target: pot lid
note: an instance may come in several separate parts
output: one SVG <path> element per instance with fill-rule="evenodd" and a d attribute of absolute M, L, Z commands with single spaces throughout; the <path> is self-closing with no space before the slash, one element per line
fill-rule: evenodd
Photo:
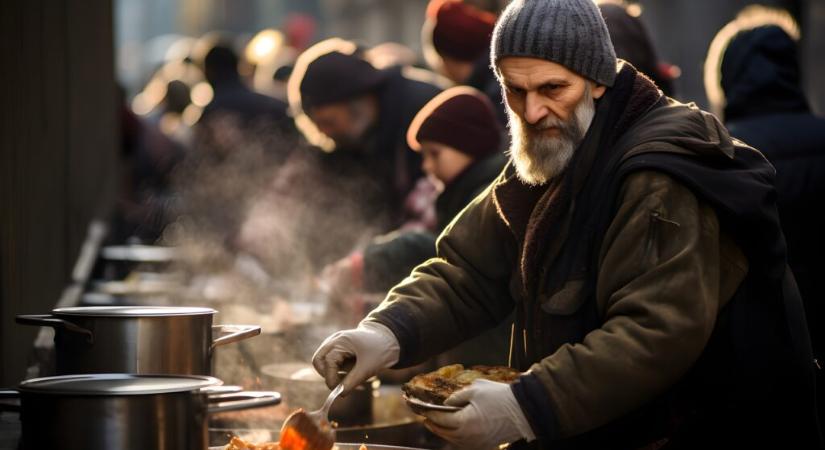
<path fill-rule="evenodd" d="M 78 307 L 56 308 L 51 312 L 56 315 L 81 316 L 112 317 L 145 317 L 191 315 L 212 315 L 218 311 L 210 308 L 196 307 L 174 307 L 152 306 L 97 306 L 95 307 Z"/>
<path fill-rule="evenodd" d="M 63 395 L 144 395 L 192 391 L 211 386 L 221 385 L 222 381 L 214 377 L 185 375 L 147 375 L 125 374 L 84 374 L 82 375 L 68 375 L 30 379 L 22 382 L 19 386 L 19 391 L 31 393 Z"/>

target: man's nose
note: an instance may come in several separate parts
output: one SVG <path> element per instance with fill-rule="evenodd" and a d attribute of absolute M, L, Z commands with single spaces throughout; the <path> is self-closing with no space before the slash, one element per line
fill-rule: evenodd
<path fill-rule="evenodd" d="M 538 93 L 536 92 L 528 92 L 525 99 L 525 111 L 524 118 L 527 123 L 534 125 L 546 117 L 549 113 L 549 109 L 542 102 Z"/>

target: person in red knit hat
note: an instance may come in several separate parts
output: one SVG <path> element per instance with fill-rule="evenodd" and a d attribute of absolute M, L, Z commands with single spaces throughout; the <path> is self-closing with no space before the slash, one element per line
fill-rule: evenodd
<path fill-rule="evenodd" d="M 422 43 L 426 60 L 433 69 L 459 85 L 467 85 L 477 89 L 489 97 L 495 108 L 496 117 L 501 124 L 506 124 L 506 115 L 501 95 L 501 89 L 489 65 L 489 47 L 496 18 L 493 14 L 457 0 L 432 0 L 427 7 L 425 23 L 422 30 Z"/>
<path fill-rule="evenodd" d="M 412 150 L 421 153 L 423 170 L 441 191 L 436 201 L 436 227 L 432 230 L 414 231 L 400 230 L 374 239 L 365 249 L 354 253 L 326 269 L 322 277 L 330 288 L 343 298 L 354 292 L 383 293 L 402 279 L 417 265 L 435 256 L 435 241 L 437 236 L 468 203 L 491 183 L 503 168 L 506 160 L 503 150 L 503 129 L 496 120 L 493 105 L 482 92 L 467 86 L 457 86 L 449 89 L 436 96 L 416 114 L 407 132 L 407 143 Z M 355 315 L 366 314 L 361 303 L 356 301 Z M 490 361 L 470 361 L 481 364 Z"/>

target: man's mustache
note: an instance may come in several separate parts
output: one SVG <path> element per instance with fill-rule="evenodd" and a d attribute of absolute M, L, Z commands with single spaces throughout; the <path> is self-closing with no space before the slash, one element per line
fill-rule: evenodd
<path fill-rule="evenodd" d="M 560 129 L 564 134 L 569 126 L 568 123 L 556 117 L 548 116 L 535 123 L 531 124 L 525 120 L 521 119 L 522 128 L 532 133 L 536 133 L 548 130 L 548 129 L 555 128 Z"/>

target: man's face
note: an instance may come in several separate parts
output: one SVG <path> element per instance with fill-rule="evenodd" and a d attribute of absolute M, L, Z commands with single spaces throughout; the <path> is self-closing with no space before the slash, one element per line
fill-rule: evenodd
<path fill-rule="evenodd" d="M 605 86 L 599 86 L 559 64 L 540 59 L 523 57 L 506 57 L 500 61 L 498 67 L 508 108 L 509 125 L 512 138 L 511 152 L 518 176 L 526 183 L 534 185 L 544 184 L 555 176 L 563 172 L 590 125 L 595 114 L 595 100 L 604 94 Z"/>
<path fill-rule="evenodd" d="M 306 113 L 321 132 L 333 140 L 338 148 L 355 149 L 361 146 L 367 131 L 373 126 L 375 114 L 372 110 L 373 106 L 369 97 L 363 97 L 358 99 L 315 107 Z"/>

